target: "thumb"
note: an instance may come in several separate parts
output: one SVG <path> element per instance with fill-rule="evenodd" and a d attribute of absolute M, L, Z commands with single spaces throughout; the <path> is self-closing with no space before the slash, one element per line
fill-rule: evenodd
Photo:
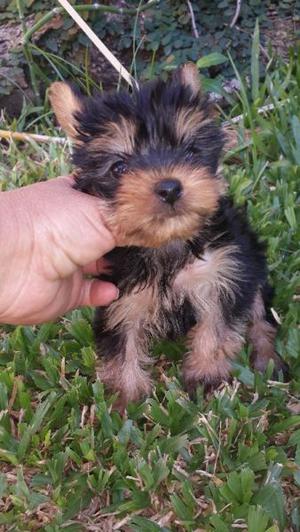
<path fill-rule="evenodd" d="M 90 280 L 84 280 L 82 284 L 81 293 L 80 295 L 79 306 L 105 306 L 109 304 L 113 301 L 117 299 L 119 295 L 119 290 L 114 284 L 107 282 L 102 281 L 95 279 Z"/>

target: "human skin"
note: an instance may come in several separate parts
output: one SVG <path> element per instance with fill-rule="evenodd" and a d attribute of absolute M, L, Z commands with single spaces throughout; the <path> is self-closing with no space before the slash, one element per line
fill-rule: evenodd
<path fill-rule="evenodd" d="M 113 284 L 90 278 L 86 278 L 86 274 L 95 275 L 106 269 L 107 265 L 102 257 L 115 246 L 114 239 L 102 221 L 99 200 L 72 188 L 73 181 L 71 177 L 61 177 L 15 190 L 0 193 L 0 323 L 15 324 L 36 324 L 52 320 L 72 309 L 82 306 L 105 306 L 118 297 L 118 290 Z"/>

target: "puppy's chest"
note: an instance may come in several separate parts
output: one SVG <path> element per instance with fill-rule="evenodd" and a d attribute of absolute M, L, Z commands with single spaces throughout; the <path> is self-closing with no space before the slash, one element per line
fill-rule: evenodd
<path fill-rule="evenodd" d="M 131 290 L 125 289 L 119 300 L 113 303 L 108 309 L 110 328 L 122 324 L 130 328 L 137 328 L 142 327 L 148 329 L 150 333 L 169 334 L 173 335 L 185 334 L 190 327 L 198 320 L 202 312 L 209 310 L 210 305 L 216 302 L 219 293 L 225 289 L 231 290 L 238 274 L 233 256 L 234 250 L 232 245 L 216 250 L 205 250 L 202 258 L 196 258 L 191 253 L 187 255 L 180 265 L 171 264 L 166 261 L 165 265 L 160 262 L 152 262 L 148 267 L 156 274 L 151 275 L 141 274 L 145 279 L 144 283 L 137 282 Z"/>
<path fill-rule="evenodd" d="M 167 323 L 184 303 L 184 295 L 180 290 L 175 293 L 173 285 L 177 274 L 184 268 L 190 258 L 190 254 L 182 243 L 175 243 L 162 250 L 139 250 L 129 249 L 122 257 L 114 258 L 112 280 L 118 283 L 121 296 L 117 301 L 110 305 L 108 310 L 109 326 L 114 327 L 121 325 L 131 328 L 145 327 L 149 332 L 167 333 L 171 325 Z"/>

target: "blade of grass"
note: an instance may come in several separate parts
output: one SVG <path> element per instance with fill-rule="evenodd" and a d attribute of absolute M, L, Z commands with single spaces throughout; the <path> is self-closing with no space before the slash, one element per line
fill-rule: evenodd
<path fill-rule="evenodd" d="M 258 99 L 260 94 L 259 91 L 259 63 L 260 43 L 259 24 L 258 19 L 256 21 L 254 33 L 252 41 L 251 60 L 251 85 L 252 99 L 255 103 Z"/>
<path fill-rule="evenodd" d="M 58 395 L 54 392 L 50 392 L 50 393 L 45 401 L 39 405 L 30 423 L 26 429 L 21 439 L 18 447 L 17 454 L 19 461 L 23 459 L 27 451 L 30 444 L 31 439 L 34 434 L 38 432 L 45 417 Z"/>

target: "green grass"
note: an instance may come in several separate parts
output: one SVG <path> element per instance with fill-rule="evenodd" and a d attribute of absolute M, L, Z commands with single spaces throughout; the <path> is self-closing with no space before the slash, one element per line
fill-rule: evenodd
<path fill-rule="evenodd" d="M 153 357 L 157 358 L 154 373 L 156 386 L 151 397 L 139 404 L 130 404 L 126 418 L 111 410 L 112 399 L 104 396 L 102 385 L 95 380 L 95 358 L 90 309 L 77 310 L 60 321 L 36 327 L 3 327 L 0 337 L 0 530 L 43 530 L 47 531 L 112 530 L 154 532 L 207 530 L 222 532 L 238 529 L 251 532 L 300 531 L 300 435 L 299 212 L 297 208 L 300 174 L 300 107 L 299 102 L 300 72 L 299 61 L 295 54 L 287 66 L 280 66 L 260 83 L 254 74 L 255 87 L 243 86 L 241 101 L 233 104 L 232 113 L 247 112 L 244 122 L 240 127 L 242 137 L 244 125 L 252 131 L 250 147 L 237 149 L 234 165 L 228 157 L 224 172 L 230 183 L 230 191 L 238 204 L 246 204 L 253 225 L 267 243 L 271 277 L 276 293 L 273 306 L 281 321 L 277 342 L 278 353 L 290 364 L 292 380 L 289 384 L 270 381 L 272 368 L 264 375 L 254 374 L 249 367 L 247 346 L 242 352 L 235 366 L 233 383 L 222 387 L 205 399 L 200 388 L 195 402 L 190 401 L 182 388 L 180 374 L 182 346 L 164 342 L 155 347 Z M 3 147 L 0 157 L 0 177 L 2 190 L 69 172 L 68 147 L 11 144 Z M 258 106 L 273 102 L 276 108 L 266 116 L 257 114 Z M 49 116 L 35 125 L 40 132 L 49 126 Z M 25 122 L 12 124 L 16 128 L 23 128 Z M 253 52 L 252 72 L 257 73 Z"/>

